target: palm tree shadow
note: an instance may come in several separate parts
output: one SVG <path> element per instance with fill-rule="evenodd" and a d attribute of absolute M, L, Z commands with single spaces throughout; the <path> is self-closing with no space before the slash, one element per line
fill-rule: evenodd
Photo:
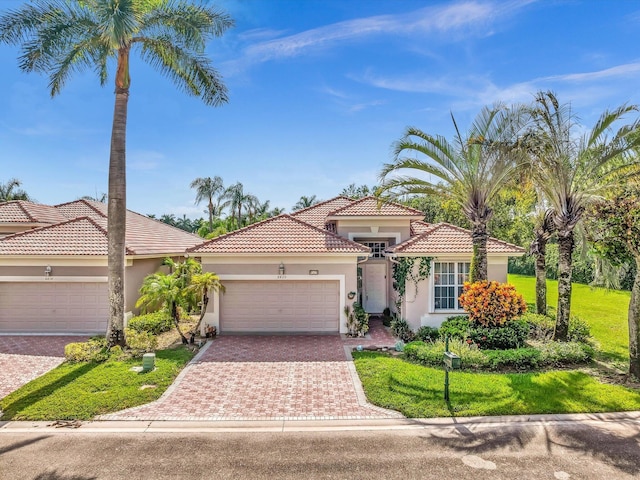
<path fill-rule="evenodd" d="M 28 445 L 30 445 L 39 441 L 49 438 L 48 436 L 40 436 L 38 437 L 30 438 L 30 439 L 15 443 L 2 447 L 0 447 L 0 455 L 7 453 L 11 451 L 19 449 Z"/>
<path fill-rule="evenodd" d="M 16 414 L 32 405 L 61 388 L 72 382 L 97 366 L 97 363 L 91 362 L 82 365 L 63 376 L 23 396 L 18 396 L 10 403 L 3 404 L 2 416 L 3 420 L 11 420 Z M 11 394 L 6 398 L 11 398 Z"/>
<path fill-rule="evenodd" d="M 558 451 L 569 450 L 600 461 L 625 473 L 636 476 L 640 473 L 640 450 L 637 446 L 640 442 L 640 429 L 635 422 L 629 422 L 628 426 L 635 427 L 637 432 L 632 437 L 619 435 L 607 430 L 582 423 L 566 426 L 544 426 L 544 440 L 547 450 L 551 452 L 555 447 Z M 516 425 L 483 429 L 479 432 L 473 432 L 464 425 L 458 424 L 454 426 L 460 435 L 455 438 L 433 435 L 424 439 L 450 449 L 468 454 L 481 454 L 503 450 L 516 451 L 525 450 L 539 435 L 539 431 L 534 425 L 528 426 Z"/>
<path fill-rule="evenodd" d="M 99 477 L 95 476 L 71 475 L 60 474 L 55 471 L 47 471 L 40 474 L 34 477 L 33 476 L 33 480 L 95 480 Z"/>

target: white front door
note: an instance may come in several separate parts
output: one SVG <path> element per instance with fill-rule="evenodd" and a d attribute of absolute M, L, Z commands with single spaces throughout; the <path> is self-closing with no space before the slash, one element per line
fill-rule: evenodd
<path fill-rule="evenodd" d="M 387 304 L 387 282 L 386 277 L 387 265 L 384 263 L 368 263 L 364 265 L 364 291 L 365 289 L 364 306 L 365 310 L 369 313 L 382 313 Z"/>

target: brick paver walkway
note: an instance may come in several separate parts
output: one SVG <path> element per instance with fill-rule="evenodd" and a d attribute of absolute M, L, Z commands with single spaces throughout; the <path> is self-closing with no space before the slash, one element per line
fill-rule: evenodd
<path fill-rule="evenodd" d="M 69 336 L 24 336 L 16 335 L 4 336 L 0 335 L 0 399 L 32 380 L 40 376 L 59 365 L 64 359 L 64 346 L 68 343 L 85 341 L 87 337 Z"/>
<path fill-rule="evenodd" d="M 292 420 L 398 418 L 400 414 L 379 408 L 367 403 L 352 362 L 345 351 L 345 345 L 393 345 L 394 341 L 378 321 L 373 320 L 369 338 L 342 340 L 339 335 L 221 336 L 208 344 L 206 349 L 188 365 L 170 389 L 156 402 L 100 417 L 105 420 Z"/>

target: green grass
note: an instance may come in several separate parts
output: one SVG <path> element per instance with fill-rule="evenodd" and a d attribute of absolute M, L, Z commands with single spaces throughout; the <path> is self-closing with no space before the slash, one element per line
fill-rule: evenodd
<path fill-rule="evenodd" d="M 627 316 L 630 297 L 630 291 L 612 291 L 581 284 L 573 284 L 572 290 L 571 313 L 584 319 L 590 326 L 592 336 L 599 342 L 600 354 L 606 359 L 622 362 L 628 362 L 629 355 L 628 348 L 629 335 L 628 331 Z M 524 297 L 528 303 L 535 303 L 535 278 L 518 275 L 509 275 L 508 280 Z M 557 306 L 557 280 L 547 280 L 547 303 L 552 306 Z"/>
<path fill-rule="evenodd" d="M 451 372 L 450 377 L 450 404 L 444 402 L 444 373 L 442 369 L 436 369 L 410 363 L 399 358 L 371 352 L 353 352 L 354 361 L 368 399 L 375 405 L 399 411 L 409 418 L 556 413 L 586 413 L 640 410 L 640 393 L 624 387 L 600 383 L 589 375 L 576 371 L 556 371 L 540 373 L 514 374 L 484 374 L 461 372 Z"/>
<path fill-rule="evenodd" d="M 182 347 L 171 350 L 163 350 L 156 352 L 156 370 L 146 373 L 132 372 L 131 367 L 141 365 L 141 360 L 113 361 L 102 363 L 64 363 L 55 369 L 27 384 L 0 400 L 0 410 L 4 413 L 1 420 L 58 420 L 71 419 L 88 420 L 97 415 L 113 412 L 151 402 L 161 396 L 193 355 L 189 350 Z M 156 388 L 140 388 L 145 385 L 152 385 Z"/>

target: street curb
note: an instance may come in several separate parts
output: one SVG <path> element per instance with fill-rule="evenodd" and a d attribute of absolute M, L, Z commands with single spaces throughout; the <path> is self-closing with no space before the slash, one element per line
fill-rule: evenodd
<path fill-rule="evenodd" d="M 344 420 L 291 420 L 239 421 L 111 421 L 63 422 L 40 422 L 16 421 L 0 422 L 0 435 L 23 433 L 46 434 L 129 433 L 210 433 L 233 432 L 239 433 L 252 432 L 258 433 L 291 432 L 355 431 L 414 430 L 470 429 L 567 425 L 591 425 L 607 423 L 630 423 L 640 425 L 640 411 L 628 412 L 598 413 L 589 414 L 525 415 L 478 417 L 447 418 Z"/>

